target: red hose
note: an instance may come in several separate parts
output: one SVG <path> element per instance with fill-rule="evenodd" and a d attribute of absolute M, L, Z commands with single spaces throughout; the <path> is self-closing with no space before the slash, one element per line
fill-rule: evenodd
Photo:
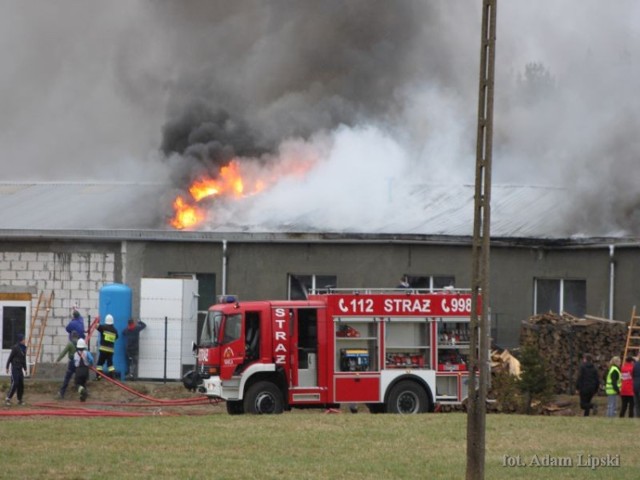
<path fill-rule="evenodd" d="M 118 411 L 98 410 L 77 408 L 79 409 L 31 409 L 33 410 L 21 409 L 0 411 L 0 416 L 67 416 L 90 417 L 138 417 L 154 415 L 158 413 L 147 413 Z M 162 413 L 162 415 L 174 415 L 172 414 Z"/>
<path fill-rule="evenodd" d="M 178 399 L 159 399 L 141 393 L 114 379 L 97 370 L 93 367 L 90 367 L 90 369 L 107 381 L 132 394 L 155 404 L 170 405 L 198 405 L 210 403 L 218 404 L 220 400 L 211 400 L 206 397 L 194 397 Z"/>
<path fill-rule="evenodd" d="M 33 407 L 42 407 L 37 409 L 22 409 L 10 410 L 6 409 L 0 410 L 0 416 L 66 416 L 89 417 L 137 417 L 159 415 L 177 415 L 179 414 L 158 411 L 148 412 L 134 412 L 110 410 L 102 410 L 78 407 L 79 402 L 75 402 L 69 406 L 51 402 L 34 403 Z M 206 397 L 196 397 L 176 399 L 159 399 L 143 394 L 108 376 L 92 367 L 88 367 L 107 381 L 132 394 L 147 401 L 149 403 L 101 402 L 81 403 L 87 405 L 117 407 L 141 407 L 176 406 L 193 406 L 219 403 L 222 400 L 212 400 Z M 99 322 L 99 317 L 96 317 L 88 329 L 87 336 L 88 341 Z"/>

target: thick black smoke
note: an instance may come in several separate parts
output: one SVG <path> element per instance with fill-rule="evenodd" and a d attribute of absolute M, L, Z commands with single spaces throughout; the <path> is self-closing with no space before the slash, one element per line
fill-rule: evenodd
<path fill-rule="evenodd" d="M 456 76 L 459 58 L 450 50 L 460 32 L 448 31 L 446 13 L 452 10 L 437 3 L 412 0 L 391 3 L 379 0 L 327 0 L 320 2 L 203 2 L 187 7 L 171 3 L 157 4 L 155 13 L 166 26 L 188 34 L 176 35 L 169 48 L 176 61 L 177 76 L 172 85 L 168 120 L 163 129 L 162 149 L 166 154 L 177 153 L 184 157 L 187 171 L 194 164 L 214 170 L 234 156 L 254 156 L 273 151 L 281 142 L 290 138 L 307 138 L 320 131 L 331 131 L 340 125 L 383 124 L 387 128 L 408 130 L 402 122 L 408 89 L 426 83 L 444 88 L 464 89 L 461 93 L 469 94 L 473 79 Z M 477 9 L 467 8 L 471 18 Z"/>
<path fill-rule="evenodd" d="M 235 157 L 258 157 L 267 152 L 267 148 L 258 144 L 256 136 L 242 119 L 235 119 L 227 112 L 221 109 L 214 111 L 208 104 L 200 102 L 188 105 L 181 114 L 164 125 L 161 150 L 167 158 L 173 159 L 174 164 L 173 175 L 176 182 L 183 185 L 203 175 L 215 179 L 221 167 L 228 164 Z"/>

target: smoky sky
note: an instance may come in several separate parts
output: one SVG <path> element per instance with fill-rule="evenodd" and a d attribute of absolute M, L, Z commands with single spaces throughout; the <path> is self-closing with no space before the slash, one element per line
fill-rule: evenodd
<path fill-rule="evenodd" d="M 178 59 L 177 76 L 171 92 L 168 121 L 163 127 L 162 151 L 166 154 L 176 153 L 182 156 L 181 161 L 194 167 L 184 171 L 215 170 L 235 156 L 255 156 L 265 152 L 274 152 L 283 140 L 290 138 L 308 138 L 319 131 L 334 129 L 341 125 L 354 126 L 367 123 L 384 123 L 388 129 L 401 124 L 406 89 L 424 82 L 460 90 L 473 84 L 472 80 L 458 79 L 454 73 L 457 63 L 448 48 L 444 48 L 439 27 L 447 19 L 437 3 L 409 1 L 392 4 L 382 1 L 359 0 L 346 2 L 332 0 L 324 2 L 238 2 L 220 7 L 220 2 L 206 3 L 187 9 L 172 3 L 159 5 L 154 13 L 169 28 L 182 25 L 189 26 L 191 34 L 172 43 L 173 55 Z"/>
<path fill-rule="evenodd" d="M 266 164 L 279 160 L 284 149 L 309 152 L 320 142 L 322 152 L 347 144 L 352 152 L 365 152 L 370 161 L 336 152 L 330 157 L 353 163 L 344 169 L 362 176 L 364 185 L 383 177 L 380 186 L 473 181 L 476 135 L 481 1 L 467 0 L 452 2 L 426 0 L 225 1 L 154 2 L 147 0 L 98 4 L 69 0 L 55 3 L 43 1 L 6 3 L 0 23 L 0 52 L 2 56 L 0 138 L 5 179 L 157 179 L 182 189 L 196 174 L 213 173 L 233 157 L 257 159 Z M 610 2 L 555 0 L 511 0 L 498 3 L 494 129 L 493 179 L 495 183 L 561 186 L 572 194 L 563 222 L 566 234 L 640 234 L 639 158 L 640 100 L 640 4 L 632 0 Z M 372 199 L 352 197 L 353 215 Z M 334 178 L 336 198 L 349 186 Z M 384 158 L 373 158 L 378 151 L 388 152 Z M 305 215 L 304 211 L 292 211 L 292 217 Z M 316 185 L 309 180 L 307 193 Z"/>

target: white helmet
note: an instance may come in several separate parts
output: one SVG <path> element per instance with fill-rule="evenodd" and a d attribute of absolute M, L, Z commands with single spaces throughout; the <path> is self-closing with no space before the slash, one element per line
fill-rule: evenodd
<path fill-rule="evenodd" d="M 87 346 L 85 340 L 81 338 L 79 339 L 78 339 L 76 347 L 78 349 L 86 349 Z"/>
<path fill-rule="evenodd" d="M 114 319 L 112 315 L 111 314 L 107 314 L 105 318 L 105 324 L 108 325 L 113 325 L 114 323 Z"/>

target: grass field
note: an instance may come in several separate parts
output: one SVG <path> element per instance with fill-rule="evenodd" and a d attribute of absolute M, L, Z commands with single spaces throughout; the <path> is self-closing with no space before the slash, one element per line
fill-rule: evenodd
<path fill-rule="evenodd" d="M 321 411 L 295 411 L 275 416 L 230 416 L 220 413 L 204 416 L 125 418 L 76 418 L 14 417 L 0 419 L 0 477 L 11 479 L 120 479 L 190 479 L 200 478 L 233 479 L 463 479 L 465 474 L 466 417 L 463 413 L 430 414 L 415 416 L 356 414 L 325 414 Z M 497 415 L 487 415 L 486 478 L 561 479 L 608 478 L 636 480 L 640 474 L 640 455 L 638 451 L 639 420 L 634 419 Z M 595 460 L 608 455 L 620 465 L 592 468 Z M 565 466 L 544 466 L 546 462 L 560 463 Z M 506 466 L 519 462 L 525 466 Z"/>

